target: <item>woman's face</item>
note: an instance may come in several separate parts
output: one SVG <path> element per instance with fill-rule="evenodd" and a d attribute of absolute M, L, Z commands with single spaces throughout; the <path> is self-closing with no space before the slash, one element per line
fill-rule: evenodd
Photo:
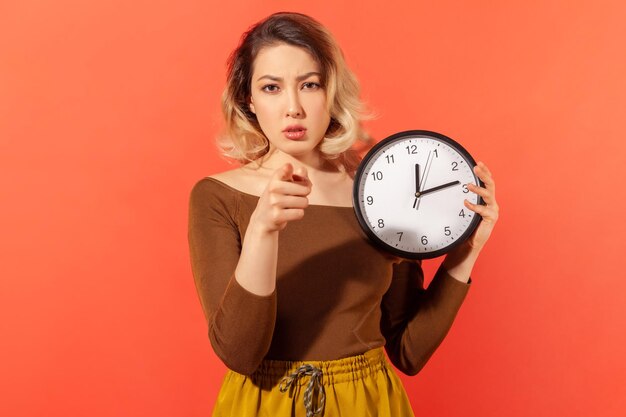
<path fill-rule="evenodd" d="M 295 157 L 306 157 L 315 152 L 318 145 L 324 137 L 330 122 L 330 117 L 326 103 L 326 93 L 321 84 L 321 74 L 319 65 L 307 51 L 301 48 L 285 44 L 279 44 L 261 49 L 254 62 L 251 83 L 250 109 L 256 116 L 262 130 L 270 142 L 270 146 Z"/>

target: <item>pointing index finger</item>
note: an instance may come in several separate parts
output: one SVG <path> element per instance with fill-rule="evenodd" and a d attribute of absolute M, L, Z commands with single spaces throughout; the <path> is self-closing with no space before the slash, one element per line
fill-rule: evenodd
<path fill-rule="evenodd" d="M 280 180 L 287 181 L 292 181 L 293 167 L 290 163 L 286 163 L 286 164 L 276 171 L 275 175 L 277 175 Z"/>
<path fill-rule="evenodd" d="M 295 169 L 292 177 L 294 182 L 296 182 L 301 183 L 306 185 L 310 185 L 310 182 L 306 168 L 302 166 L 300 166 L 296 168 Z"/>

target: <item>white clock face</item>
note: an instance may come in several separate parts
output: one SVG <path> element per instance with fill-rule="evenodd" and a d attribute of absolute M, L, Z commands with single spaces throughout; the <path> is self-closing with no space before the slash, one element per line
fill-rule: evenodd
<path fill-rule="evenodd" d="M 355 187 L 355 206 L 361 215 L 360 221 L 370 236 L 381 241 L 389 249 L 409 257 L 424 258 L 439 256 L 468 236 L 478 222 L 477 215 L 464 206 L 464 198 L 475 204 L 480 204 L 480 197 L 466 189 L 468 183 L 478 184 L 478 180 L 472 170 L 475 161 L 455 142 L 428 135 L 408 135 L 386 141 L 364 160 L 364 164 L 357 175 Z"/>

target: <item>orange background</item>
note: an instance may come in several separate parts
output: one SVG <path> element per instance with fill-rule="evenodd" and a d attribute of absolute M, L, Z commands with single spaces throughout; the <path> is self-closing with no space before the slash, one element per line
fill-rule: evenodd
<path fill-rule="evenodd" d="M 212 352 L 190 271 L 186 235 L 188 194 L 196 180 L 229 167 L 217 154 L 212 141 L 221 127 L 218 99 L 225 80 L 225 61 L 246 27 L 272 12 L 290 9 L 314 15 L 335 34 L 363 87 L 363 97 L 379 117 L 366 125 L 378 140 L 403 129 L 430 129 L 452 136 L 491 168 L 497 182 L 501 219 L 473 274 L 474 285 L 449 336 L 418 377 L 403 377 L 417 416 L 623 416 L 626 409 L 626 287 L 623 261 L 626 80 L 626 4 L 622 1 L 522 1 L 356 2 L 242 1 L 137 1 L 22 0 L 0 2 L 0 416 L 208 416 L 225 369 Z M 431 261 L 426 268 L 431 274 L 438 261 Z"/>

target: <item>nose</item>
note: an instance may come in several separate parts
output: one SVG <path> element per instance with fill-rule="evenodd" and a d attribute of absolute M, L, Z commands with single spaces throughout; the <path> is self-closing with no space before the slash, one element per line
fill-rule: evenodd
<path fill-rule="evenodd" d="M 297 91 L 289 91 L 288 98 L 286 116 L 294 118 L 300 118 L 304 116 L 304 110 L 300 101 L 300 99 Z"/>

